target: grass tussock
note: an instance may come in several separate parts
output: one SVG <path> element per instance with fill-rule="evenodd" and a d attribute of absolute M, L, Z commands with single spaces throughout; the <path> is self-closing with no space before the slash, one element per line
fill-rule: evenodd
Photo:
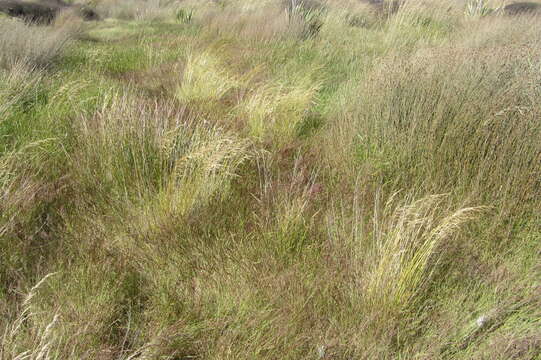
<path fill-rule="evenodd" d="M 250 135 L 261 140 L 270 140 L 279 145 L 290 142 L 295 139 L 301 124 L 314 104 L 316 95 L 319 88 L 318 84 L 304 84 L 300 84 L 292 87 L 283 86 L 265 87 L 258 89 L 241 104 L 239 110 L 241 116 L 247 119 Z"/>
<path fill-rule="evenodd" d="M 446 213 L 440 209 L 445 200 L 444 196 L 432 195 L 397 208 L 392 215 L 387 213 L 392 206 L 392 202 L 387 204 L 382 210 L 381 219 L 375 219 L 371 253 L 368 259 L 363 259 L 366 253 L 357 255 L 361 263 L 368 263 L 371 269 L 359 269 L 358 275 L 363 279 L 364 287 L 360 290 L 363 294 L 364 305 L 379 316 L 398 317 L 400 313 L 414 305 L 416 300 L 423 297 L 423 292 L 427 289 L 438 258 L 444 255 L 445 242 L 450 241 L 458 230 L 466 223 L 473 220 L 480 209 L 476 208 L 464 208 Z M 357 240 L 362 243 L 363 239 Z"/>
<path fill-rule="evenodd" d="M 32 73 L 25 64 L 21 63 L 17 64 L 14 64 L 10 70 L 0 70 L 1 81 L 0 84 L 0 98 L 2 105 L 0 105 L 0 116 L 6 118 L 12 114 L 17 108 L 24 101 L 25 97 L 30 97 L 36 92 L 37 86 L 42 76 L 39 72 Z"/>
<path fill-rule="evenodd" d="M 208 51 L 198 54 L 191 55 L 187 60 L 182 79 L 175 96 L 180 100 L 189 102 L 192 101 L 216 101 L 221 99 L 230 91 L 241 85 L 241 79 L 237 79 L 233 74 L 228 73 L 223 64 L 217 56 Z"/>
<path fill-rule="evenodd" d="M 510 16 L 465 2 L 422 0 L 402 2 L 343 1 L 259 1 L 243 0 L 166 2 L 165 1 L 97 2 L 96 7 L 107 20 L 83 25 L 68 13 L 60 14 L 50 26 L 30 25 L 4 18 L 0 24 L 0 97 L 0 358 L 5 359 L 426 359 L 538 359 L 541 340 L 540 283 L 541 196 L 540 53 L 541 27 L 534 13 Z M 498 4 L 476 3 L 492 9 Z"/>
<path fill-rule="evenodd" d="M 200 20 L 208 29 L 215 33 L 232 36 L 239 36 L 248 40 L 269 41 L 276 39 L 290 39 L 307 38 L 318 32 L 321 25 L 318 21 L 323 12 L 316 7 L 308 8 L 298 5 L 293 5 L 289 2 L 269 1 L 256 2 L 232 1 L 220 5 L 208 6 L 201 11 Z"/>
<path fill-rule="evenodd" d="M 66 16 L 59 19 L 56 27 L 50 27 L 33 25 L 29 25 L 17 20 L 7 19 L 0 19 L 0 67 L 6 69 L 17 66 L 17 64 L 24 64 L 29 67 L 45 67 L 49 66 L 59 59 L 67 45 L 78 31 L 79 26 L 73 21 L 71 17 Z"/>
<path fill-rule="evenodd" d="M 104 18 L 112 18 L 124 20 L 151 21 L 168 20 L 172 20 L 179 5 L 179 1 L 155 0 L 138 0 L 129 2 L 114 0 L 100 0 L 95 6 L 97 14 Z"/>
<path fill-rule="evenodd" d="M 458 50 L 422 51 L 406 60 L 391 56 L 388 63 L 382 62 L 370 76 L 374 76 L 368 83 L 370 88 L 361 91 L 368 95 L 364 104 L 360 105 L 359 126 L 358 153 L 364 160 L 373 154 L 386 159 L 385 169 L 398 169 L 392 178 L 407 185 L 418 180 L 423 182 L 428 191 L 465 191 L 472 195 L 490 194 L 491 199 L 516 199 L 523 207 L 528 200 L 517 193 L 509 198 L 510 193 L 516 191 L 536 197 L 534 174 L 540 172 L 535 160 L 539 155 L 540 148 L 535 140 L 539 129 L 536 123 L 537 113 L 534 99 L 540 95 L 533 79 L 539 76 L 536 66 L 519 54 L 519 49 L 501 49 L 497 57 L 488 58 L 482 50 L 476 55 Z M 449 51 L 452 55 L 445 55 L 445 51 Z"/>

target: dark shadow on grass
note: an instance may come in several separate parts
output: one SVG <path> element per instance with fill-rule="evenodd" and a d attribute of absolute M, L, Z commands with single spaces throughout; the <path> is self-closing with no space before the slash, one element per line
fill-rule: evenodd
<path fill-rule="evenodd" d="M 88 7 L 84 6 L 73 6 L 61 0 L 42 0 L 38 2 L 29 2 L 18 0 L 0 0 L 0 12 L 15 17 L 22 19 L 27 22 L 39 24 L 48 24 L 53 21 L 60 11 L 71 8 L 75 8 L 78 14 L 85 20 L 98 20 L 98 16 L 95 11 Z"/>
<path fill-rule="evenodd" d="M 516 15 L 529 14 L 538 13 L 541 9 L 541 4 L 530 2 L 520 2 L 516 3 L 510 4 L 504 7 L 504 10 L 505 14 L 510 15 Z"/>

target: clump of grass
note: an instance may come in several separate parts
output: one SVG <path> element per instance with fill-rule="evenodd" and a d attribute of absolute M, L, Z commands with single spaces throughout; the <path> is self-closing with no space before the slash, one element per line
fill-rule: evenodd
<path fill-rule="evenodd" d="M 532 83 L 526 78 L 536 78 L 540 75 L 531 64 L 531 55 L 517 56 L 513 47 L 501 50 L 494 57 L 485 57 L 482 52 L 475 56 L 460 50 L 421 51 L 412 57 L 391 56 L 388 63 L 382 62 L 366 83 L 368 87 L 360 91 L 362 102 L 355 106 L 358 110 L 357 152 L 362 163 L 384 158 L 386 165 L 379 170 L 382 181 L 395 181 L 404 186 L 410 186 L 418 181 L 423 183 L 423 188 L 431 192 L 454 191 L 464 196 L 483 196 L 483 201 L 499 201 L 522 198 L 519 202 L 533 199 L 539 195 L 530 175 L 538 172 L 539 147 L 531 135 L 541 131 L 534 120 L 537 113 L 534 103 L 539 94 L 535 86 L 523 85 Z M 444 53 L 454 54 L 446 57 Z"/>
<path fill-rule="evenodd" d="M 189 147 L 185 150 L 185 154 L 177 159 L 172 166 L 171 172 L 159 198 L 160 202 L 173 212 L 181 215 L 189 212 L 197 206 L 205 206 L 210 200 L 228 193 L 228 189 L 232 178 L 236 176 L 236 169 L 249 158 L 248 147 L 249 143 L 228 134 L 217 128 L 209 128 L 201 127 L 191 134 Z M 175 152 L 179 144 L 179 133 L 172 132 L 168 135 L 167 139 L 162 145 L 166 151 Z"/>
<path fill-rule="evenodd" d="M 0 67 L 8 69 L 17 65 L 23 63 L 30 67 L 39 67 L 43 68 L 51 66 L 60 57 L 74 35 L 74 29 L 71 25 L 67 26 L 49 27 L 33 25 L 29 25 L 17 20 L 7 19 L 0 19 Z"/>
<path fill-rule="evenodd" d="M 33 96 L 37 91 L 37 86 L 42 78 L 42 74 L 38 71 L 34 71 L 24 63 L 13 63 L 9 70 L 0 69 L 0 117 L 4 119 L 13 116 L 15 112 L 17 112 L 24 101 L 24 99 Z"/>
<path fill-rule="evenodd" d="M 501 5 L 496 7 L 491 6 L 490 0 L 470 0 L 466 5 L 465 11 L 465 15 L 469 17 L 473 17 L 478 18 L 487 16 L 491 14 L 498 13 L 503 13 L 504 5 L 503 0 Z"/>
<path fill-rule="evenodd" d="M 36 151 L 45 141 L 28 144 L 20 149 L 9 151 L 5 151 L 0 158 L 0 183 L 2 186 L 0 189 L 0 199 L 2 200 L 0 220 L 0 237 L 14 230 L 17 225 L 26 223 L 25 219 L 31 215 L 36 206 L 35 198 L 41 189 L 41 185 L 39 181 L 32 176 L 32 171 L 37 169 L 25 169 L 25 166 L 21 166 L 21 162 L 32 163 L 38 163 L 43 161 L 40 152 Z"/>
<path fill-rule="evenodd" d="M 3 358 L 8 358 L 16 360 L 29 359 L 41 359 L 48 360 L 56 357 L 56 347 L 59 339 L 55 336 L 54 329 L 57 325 L 59 319 L 56 315 L 49 321 L 47 325 L 42 327 L 36 323 L 29 330 L 26 325 L 29 322 L 36 316 L 34 307 L 32 302 L 38 293 L 39 289 L 53 274 L 48 274 L 30 289 L 21 305 L 21 308 L 15 319 L 3 329 L 0 341 L 0 356 Z"/>
<path fill-rule="evenodd" d="M 322 194 L 321 184 L 317 184 L 317 171 L 303 168 L 300 157 L 296 159 L 293 169 L 289 173 L 280 175 L 273 173 L 273 159 L 267 154 L 262 154 L 257 160 L 260 177 L 259 191 L 257 201 L 259 209 L 257 219 L 259 227 L 262 229 L 264 241 L 264 251 L 272 251 L 278 261 L 287 263 L 294 262 L 298 256 L 307 256 L 313 249 L 314 242 L 310 235 L 310 231 L 314 229 L 314 212 L 313 201 Z"/>
<path fill-rule="evenodd" d="M 382 312 L 383 317 L 388 316 L 395 317 L 405 310 L 414 305 L 416 298 L 423 298 L 423 292 L 431 280 L 432 268 L 438 262 L 438 258 L 444 255 L 441 248 L 466 223 L 475 218 L 480 208 L 464 208 L 454 211 L 441 211 L 446 196 L 438 196 L 427 197 L 396 209 L 392 215 L 387 213 L 392 205 L 392 200 L 383 211 L 381 219 L 375 219 L 373 238 L 370 251 L 372 259 L 368 261 L 368 269 L 362 269 L 358 276 L 362 277 L 363 289 L 360 289 L 365 305 L 374 313 Z"/>
<path fill-rule="evenodd" d="M 386 43 L 386 47 L 390 50 L 401 48 L 405 51 L 410 51 L 420 45 L 431 44 L 435 44 L 445 42 L 447 38 L 458 25 L 456 13 L 456 5 L 442 6 L 439 2 L 427 1 L 412 2 L 405 2 L 397 11 L 386 23 L 386 30 L 384 34 Z"/>
<path fill-rule="evenodd" d="M 34 359 L 51 360 L 60 358 L 67 354 L 71 356 L 92 356 L 98 357 L 114 355 L 116 359 L 129 360 L 142 356 L 151 356 L 159 351 L 160 342 L 167 341 L 168 334 L 154 334 L 152 340 L 132 349 L 127 348 L 127 336 L 119 348 L 93 348 L 91 343 L 85 342 L 91 339 L 85 336 L 94 329 L 92 329 L 95 319 L 87 318 L 80 328 L 73 328 L 73 323 L 67 321 L 66 317 L 74 318 L 74 314 L 69 314 L 68 306 L 76 306 L 70 310 L 76 310 L 83 304 L 65 304 L 55 309 L 54 315 L 41 312 L 40 308 L 46 301 L 42 300 L 49 290 L 44 287 L 46 283 L 51 287 L 56 286 L 52 280 L 62 275 L 56 273 L 49 273 L 28 291 L 13 319 L 5 325 L 0 338 L 0 356 L 4 359 L 22 360 L 27 359 Z M 95 312 L 85 313 L 85 316 L 98 314 L 103 317 L 108 315 L 107 301 L 118 289 L 105 289 L 100 302 L 94 302 L 88 291 L 76 299 L 83 302 L 88 299 L 87 305 L 98 307 Z M 95 280 L 88 278 L 80 278 L 83 282 Z M 85 292 L 89 290 L 89 284 L 86 284 Z M 63 300 L 68 300 L 70 296 L 66 296 Z M 129 327 L 127 335 L 131 335 Z M 73 291 L 74 287 L 68 290 Z M 103 331 L 107 329 L 99 329 Z"/>
<path fill-rule="evenodd" d="M 74 168 L 74 177 L 81 190 L 109 197 L 111 199 L 123 199 L 128 200 L 133 196 L 141 196 L 156 188 L 164 175 L 163 163 L 158 142 L 161 133 L 168 131 L 170 125 L 182 121 L 178 115 L 173 115 L 163 108 L 154 108 L 151 104 L 142 102 L 138 105 L 132 96 L 107 91 L 101 94 L 101 108 L 94 114 L 82 116 L 76 124 L 76 134 L 80 151 L 75 152 L 72 156 L 72 160 L 80 164 Z M 88 157 L 85 153 L 94 154 Z M 153 121 L 155 116 L 159 121 Z M 96 183 L 94 179 L 101 179 Z"/>
<path fill-rule="evenodd" d="M 96 7 L 96 11 L 102 18 L 113 18 L 125 20 L 151 21 L 166 20 L 172 20 L 175 15 L 175 11 L 178 7 L 178 1 L 156 0 L 137 0 L 128 2 L 113 0 L 102 0 L 97 3 Z"/>
<path fill-rule="evenodd" d="M 254 91 L 252 95 L 239 105 L 240 116 L 246 118 L 250 135 L 260 140 L 270 140 L 274 142 L 278 145 L 282 145 L 293 140 L 300 125 L 310 109 L 314 106 L 316 96 L 319 89 L 318 84 L 309 83 L 305 84 L 300 83 L 296 86 L 264 86 Z"/>
<path fill-rule="evenodd" d="M 337 20 L 334 18 L 339 18 L 341 22 L 354 27 L 369 28 L 378 23 L 378 13 L 376 8 L 368 2 L 364 2 L 352 0 L 345 0 L 338 3 L 328 3 L 329 9 L 327 14 L 331 15 L 331 19 L 326 18 L 325 24 L 326 26 L 329 20 Z"/>
<path fill-rule="evenodd" d="M 193 17 L 194 13 L 194 10 L 192 9 L 178 8 L 175 15 L 177 21 L 181 23 L 188 23 L 192 22 Z"/>
<path fill-rule="evenodd" d="M 288 2 L 286 5 L 270 1 L 254 2 L 234 1 L 227 3 L 223 6 L 210 6 L 203 11 L 199 21 L 212 31 L 219 34 L 242 37 L 243 39 L 264 41 L 269 40 L 291 39 L 295 40 L 304 39 L 314 35 L 318 32 L 321 25 L 319 21 L 321 11 L 314 9 L 308 9 L 296 3 L 293 7 Z"/>
<path fill-rule="evenodd" d="M 58 194 L 51 182 L 47 182 L 44 178 L 51 173 L 52 163 L 48 150 L 55 147 L 55 139 L 47 139 L 22 145 L 16 144 L 7 149 L 3 149 L 0 158 L 0 254 L 4 260 L 0 269 L 0 308 L 4 299 L 9 298 L 11 292 L 21 288 L 25 284 L 19 280 L 23 276 L 29 276 L 38 265 L 43 262 L 48 250 L 54 246 L 54 242 L 47 242 L 37 251 L 35 247 L 35 241 L 50 239 L 48 234 L 51 224 L 51 216 L 47 210 Z"/>
<path fill-rule="evenodd" d="M 169 340 L 161 338 L 164 310 L 172 305 L 162 303 L 167 290 L 160 287 L 171 280 L 167 272 L 155 278 L 153 264 L 164 262 L 163 246 L 174 248 L 178 243 L 173 235 L 195 216 L 229 197 L 231 185 L 238 175 L 238 168 L 250 158 L 249 142 L 217 127 L 197 123 L 183 112 L 175 102 L 159 103 L 144 101 L 134 93 L 130 95 L 107 92 L 101 95 L 102 106 L 96 113 L 82 114 L 75 119 L 73 136 L 76 145 L 67 156 L 66 170 L 69 174 L 70 212 L 63 220 L 76 237 L 85 232 L 91 240 L 83 240 L 80 245 L 88 250 L 87 255 L 100 257 L 103 250 L 130 262 L 136 258 L 138 264 L 131 270 L 111 264 L 95 264 L 80 258 L 82 248 L 64 243 L 62 252 L 70 253 L 77 265 L 64 263 L 65 257 L 58 257 L 57 267 L 62 273 L 59 280 L 53 282 L 37 306 L 43 311 L 57 309 L 61 320 L 68 319 L 55 332 L 63 352 L 70 351 L 78 356 L 111 352 L 121 357 L 135 356 L 142 351 L 149 353 L 164 353 Z M 140 322 L 140 310 L 129 308 L 139 293 L 157 306 L 159 323 L 148 323 L 148 332 L 139 331 L 147 327 Z M 124 328 L 133 326 L 125 316 L 134 310 L 134 326 L 139 326 L 133 334 Z M 142 277 L 146 286 L 158 286 L 149 293 L 139 288 Z M 179 272 L 173 268 L 175 277 L 184 273 L 184 268 Z M 160 242 L 143 240 L 161 238 Z M 127 215 L 131 220 L 127 222 L 122 219 Z M 149 310 L 148 318 L 155 315 Z"/>
<path fill-rule="evenodd" d="M 155 104 L 142 102 L 139 97 L 129 97 L 116 94 L 104 105 L 104 109 L 93 116 L 79 120 L 79 151 L 73 155 L 72 179 L 82 195 L 77 203 L 82 217 L 88 208 L 99 209 L 99 216 L 95 219 L 88 218 L 89 228 L 81 231 L 100 231 L 95 236 L 104 241 L 102 250 L 132 264 L 134 275 L 125 274 L 125 269 L 114 266 L 112 270 L 140 280 L 126 291 L 135 294 L 141 293 L 151 305 L 144 314 L 136 313 L 138 317 L 145 316 L 147 323 L 137 322 L 138 329 L 144 333 L 130 334 L 130 341 L 154 343 L 143 352 L 169 355 L 183 350 L 168 344 L 169 340 L 160 338 L 166 327 L 175 325 L 178 308 L 179 291 L 174 284 L 193 268 L 177 255 L 180 246 L 188 250 L 193 246 L 207 247 L 196 238 L 189 241 L 178 241 L 177 231 L 189 230 L 185 225 L 205 213 L 214 211 L 213 207 L 229 198 L 231 185 L 238 175 L 238 168 L 250 158 L 249 142 L 219 128 L 206 124 L 198 124 L 195 119 L 186 116 L 174 102 Z M 104 309 L 98 312 L 92 310 L 93 326 L 86 335 L 91 339 L 101 338 L 100 331 L 122 332 L 125 320 L 122 316 L 122 292 L 117 295 L 104 296 Z M 100 276 L 109 295 L 118 285 L 118 280 Z M 77 302 L 80 289 L 76 288 L 66 300 Z M 87 321 L 89 315 L 83 318 L 79 312 L 73 316 L 79 324 Z M 156 264 L 164 265 L 159 275 L 154 273 Z M 179 337 L 176 341 L 191 346 L 186 339 Z M 95 309 L 92 303 L 83 302 L 85 307 Z M 92 286 L 93 291 L 101 293 L 105 290 Z M 94 194 L 91 203 L 84 194 Z M 126 214 L 130 217 L 129 223 L 122 220 Z M 88 275 L 84 272 L 78 275 L 82 280 Z M 162 251 L 167 248 L 172 250 L 168 255 Z M 90 151 L 96 156 L 88 157 Z M 69 305 L 64 312 L 69 313 Z M 87 268 L 84 262 L 80 266 Z"/>
<path fill-rule="evenodd" d="M 356 197 L 349 220 L 349 210 L 332 210 L 327 227 L 335 255 L 350 257 L 347 267 L 342 270 L 351 283 L 346 291 L 352 308 L 352 312 L 362 314 L 358 324 L 352 326 L 363 330 L 364 337 L 353 341 L 358 351 L 366 351 L 373 341 L 381 342 L 381 348 L 390 351 L 392 340 L 404 326 L 403 321 L 417 321 L 416 309 L 423 308 L 423 303 L 430 295 L 429 290 L 434 283 L 440 281 L 438 269 L 450 254 L 445 249 L 451 248 L 450 243 L 457 240 L 464 226 L 479 216 L 482 207 L 464 207 L 452 210 L 448 195 L 432 195 L 414 201 L 406 196 L 404 200 L 398 200 L 398 194 L 394 194 L 383 204 L 379 190 L 372 210 L 362 208 Z M 365 212 L 373 216 L 367 220 Z M 377 353 L 379 349 L 375 348 L 371 350 Z"/>
<path fill-rule="evenodd" d="M 65 160 L 70 141 L 62 141 L 69 138 L 70 128 L 66 119 L 69 115 L 66 103 L 76 98 L 78 94 L 71 85 L 67 88 L 55 88 L 54 96 L 44 78 L 46 72 L 28 68 L 25 63 L 6 70 L 0 70 L 0 131 L 0 222 L 0 251 L 3 263 L 0 269 L 0 303 L 12 296 L 12 292 L 21 291 L 25 284 L 20 279 L 31 274 L 45 262 L 50 250 L 54 248 L 56 243 L 50 236 L 55 222 L 52 220 L 56 215 L 54 202 L 61 202 L 62 187 L 60 178 L 65 175 Z M 76 106 L 77 111 L 82 111 L 82 107 Z"/>
<path fill-rule="evenodd" d="M 179 100 L 188 102 L 215 101 L 219 100 L 227 94 L 227 93 L 241 84 L 241 80 L 227 71 L 217 56 L 208 51 L 198 54 L 191 54 L 188 58 L 180 84 L 175 95 Z"/>
<path fill-rule="evenodd" d="M 105 102 L 103 109 L 93 116 L 82 118 L 78 124 L 80 137 L 81 157 L 76 157 L 78 164 L 77 171 L 80 185 L 87 183 L 91 188 L 98 185 L 105 196 L 115 195 L 128 201 L 145 198 L 153 193 L 158 202 L 171 202 L 171 207 L 183 213 L 197 203 L 201 204 L 220 189 L 225 191 L 225 183 L 221 182 L 221 176 L 230 176 L 238 161 L 243 161 L 247 143 L 235 139 L 217 129 L 193 126 L 193 119 L 186 118 L 183 112 L 176 110 L 174 104 L 155 104 L 142 102 L 136 97 L 121 96 L 117 94 Z M 92 178 L 101 178 L 99 184 L 93 183 Z M 179 188 L 185 198 L 175 195 Z M 91 157 L 83 155 L 87 151 L 95 155 Z"/>
<path fill-rule="evenodd" d="M 410 140 L 402 143 L 403 149 L 408 148 L 407 142 L 415 147 L 415 151 L 430 152 L 433 165 L 425 164 L 430 168 L 434 166 L 443 172 L 433 172 L 432 183 L 461 185 L 472 191 L 487 194 L 496 191 L 495 195 L 504 188 L 506 194 L 520 192 L 527 188 L 529 194 L 536 194 L 529 174 L 540 171 L 535 160 L 539 155 L 539 146 L 535 142 L 521 140 L 521 146 L 510 145 L 519 139 L 533 139 L 530 134 L 537 134 L 540 130 L 534 120 L 537 112 L 533 102 L 539 95 L 535 87 L 518 87 L 519 83 L 523 84 L 525 78 L 540 76 L 529 64 L 529 59 L 524 62 L 511 49 L 502 51 L 496 59 L 468 56 L 461 61 L 449 61 L 436 56 L 454 77 L 443 80 L 444 75 L 434 68 L 426 67 L 421 81 L 415 80 L 419 87 L 407 80 L 407 94 L 400 91 L 402 79 L 389 87 L 397 85 L 385 102 L 398 104 L 399 112 L 387 113 L 391 116 L 378 116 L 378 124 L 372 123 L 381 130 L 382 141 L 387 142 L 386 130 L 396 129 L 397 135 L 413 125 L 417 134 L 425 133 L 424 145 L 418 147 Z M 458 178 L 446 164 L 451 164 L 458 159 L 467 159 L 460 168 Z M 427 63 L 415 56 L 411 72 Z M 390 127 L 382 128 L 379 122 L 385 118 L 391 119 Z M 514 68 L 499 66 L 503 58 Z M 424 119 L 424 125 L 413 119 Z M 440 94 L 436 98 L 427 94 Z M 492 175 L 486 176 L 484 171 L 489 171 Z M 425 99 L 420 104 L 418 99 Z M 433 98 L 433 105 L 428 105 Z"/>

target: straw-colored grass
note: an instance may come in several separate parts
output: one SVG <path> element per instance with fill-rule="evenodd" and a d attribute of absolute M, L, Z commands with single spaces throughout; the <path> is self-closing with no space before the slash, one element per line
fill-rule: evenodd
<path fill-rule="evenodd" d="M 77 32 L 79 27 L 74 22 L 65 18 L 59 21 L 56 27 L 49 27 L 25 24 L 21 21 L 7 18 L 0 18 L 0 68 L 8 69 L 23 63 L 30 67 L 45 67 L 49 66 L 59 59 L 69 42 Z"/>
<path fill-rule="evenodd" d="M 175 13 L 178 8 L 179 1 L 149 0 L 137 0 L 129 2 L 114 0 L 99 0 L 96 5 L 96 10 L 99 15 L 104 18 L 114 18 L 124 20 L 150 21 L 169 20 L 174 19 Z"/>

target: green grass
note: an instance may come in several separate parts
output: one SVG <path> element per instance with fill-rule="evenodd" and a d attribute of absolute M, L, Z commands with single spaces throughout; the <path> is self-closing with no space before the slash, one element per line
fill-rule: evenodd
<path fill-rule="evenodd" d="M 244 0 L 167 2 L 138 2 L 131 7 L 104 0 L 95 6 L 107 19 L 82 25 L 75 19 L 40 28 L 0 18 L 1 26 L 20 29 L 21 37 L 0 37 L 0 359 L 337 359 L 539 359 L 541 346 L 540 245 L 541 235 L 540 56 L 541 29 L 538 17 L 471 13 L 463 2 L 410 1 L 393 15 L 356 1 L 343 0 L 326 3 L 324 10 L 289 14 L 282 2 L 263 3 Z"/>

